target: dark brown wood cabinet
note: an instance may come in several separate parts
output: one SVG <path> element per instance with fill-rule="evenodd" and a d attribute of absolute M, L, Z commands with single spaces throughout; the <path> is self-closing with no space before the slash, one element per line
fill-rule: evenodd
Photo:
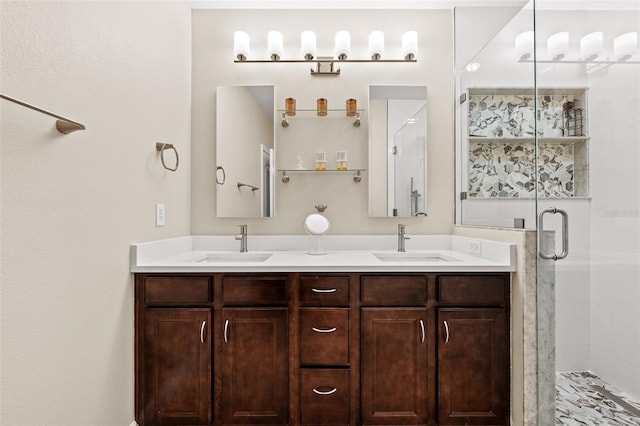
<path fill-rule="evenodd" d="M 505 345 L 505 313 L 503 309 L 462 308 L 443 308 L 438 311 L 440 341 L 438 345 L 439 425 L 505 425 L 508 400 L 507 396 L 509 374 L 508 365 L 508 349 Z"/>
<path fill-rule="evenodd" d="M 438 380 L 438 424 L 443 425 L 505 425 L 509 423 L 509 326 L 508 321 L 509 291 L 508 281 L 504 275 L 451 276 L 439 276 L 438 285 L 439 306 L 437 314 Z"/>
<path fill-rule="evenodd" d="M 406 425 L 427 424 L 427 353 L 426 326 L 426 308 L 363 308 L 361 320 L 361 375 L 362 379 L 361 398 L 361 410 L 363 424 L 380 425 Z"/>
<path fill-rule="evenodd" d="M 211 291 L 211 281 L 209 277 L 191 277 L 141 276 L 136 278 L 136 416 L 139 422 L 148 425 L 169 425 L 182 424 L 205 425 L 212 423 L 212 353 L 211 332 L 212 328 Z"/>
<path fill-rule="evenodd" d="M 287 308 L 226 308 L 221 311 L 224 322 L 223 329 L 222 394 L 222 415 L 224 424 L 288 424 L 288 406 L 289 402 L 288 377 Z"/>
<path fill-rule="evenodd" d="M 211 318 L 210 309 L 151 309 L 145 314 L 144 333 L 145 356 L 143 360 L 145 383 L 145 414 L 146 424 L 184 424 L 205 425 L 210 423 L 211 401 L 211 347 L 209 333 Z"/>
<path fill-rule="evenodd" d="M 510 402 L 510 277 L 508 273 L 314 273 L 245 273 L 135 274 L 136 421 L 141 425 L 401 425 L 509 425 Z"/>

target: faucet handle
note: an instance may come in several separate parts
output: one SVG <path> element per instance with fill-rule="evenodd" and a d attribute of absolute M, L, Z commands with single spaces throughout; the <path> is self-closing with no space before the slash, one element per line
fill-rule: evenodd
<path fill-rule="evenodd" d="M 243 235 L 247 234 L 247 225 L 238 225 L 240 229 L 240 233 Z"/>

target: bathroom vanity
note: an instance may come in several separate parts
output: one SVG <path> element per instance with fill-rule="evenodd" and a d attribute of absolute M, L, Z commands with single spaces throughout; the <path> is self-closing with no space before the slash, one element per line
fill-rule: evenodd
<path fill-rule="evenodd" d="M 465 260 L 465 255 L 451 250 L 408 251 L 405 255 L 387 260 L 378 252 L 367 266 L 365 252 L 339 253 L 335 256 L 309 256 L 303 251 L 274 251 L 268 256 L 249 252 L 245 262 L 239 253 L 201 251 L 192 240 L 170 257 L 164 249 L 132 248 L 132 270 L 135 274 L 136 419 L 139 425 L 166 424 L 375 425 L 505 425 L 509 423 L 510 373 L 510 273 L 514 259 L 501 262 L 481 258 Z M 277 263 L 277 255 L 288 256 L 289 266 L 278 266 L 282 271 L 269 270 L 269 262 Z M 354 266 L 338 266 L 335 259 L 351 255 Z M 325 266 L 304 265 L 304 261 L 315 263 L 323 257 Z"/>

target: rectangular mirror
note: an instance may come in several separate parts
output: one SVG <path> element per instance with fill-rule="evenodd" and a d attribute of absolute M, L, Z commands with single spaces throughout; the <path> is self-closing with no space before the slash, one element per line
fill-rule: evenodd
<path fill-rule="evenodd" d="M 247 218 L 252 217 L 274 217 L 274 211 L 274 122 L 274 86 L 232 86 L 234 87 L 217 87 L 216 118 L 216 185 L 217 217 Z"/>
<path fill-rule="evenodd" d="M 406 217 L 427 215 L 426 191 L 427 163 L 427 90 L 426 86 L 369 86 L 369 217 Z"/>

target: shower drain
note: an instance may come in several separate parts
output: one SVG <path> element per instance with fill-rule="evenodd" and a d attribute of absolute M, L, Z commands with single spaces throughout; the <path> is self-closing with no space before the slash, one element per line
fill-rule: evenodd
<path fill-rule="evenodd" d="M 630 413 L 640 418 L 640 409 L 639 409 L 632 405 L 627 402 L 619 396 L 614 394 L 603 387 L 599 385 L 590 385 L 593 389 L 602 394 L 622 407 Z"/>

